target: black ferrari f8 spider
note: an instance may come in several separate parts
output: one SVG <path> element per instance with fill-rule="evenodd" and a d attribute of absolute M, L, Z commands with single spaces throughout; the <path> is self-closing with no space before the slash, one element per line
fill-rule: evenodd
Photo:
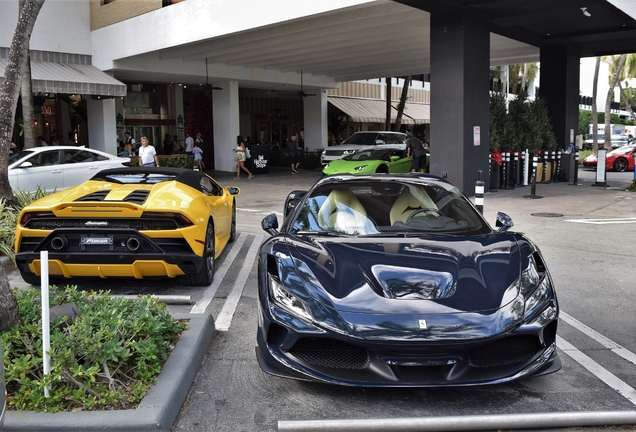
<path fill-rule="evenodd" d="M 263 371 L 283 377 L 354 386 L 454 386 L 491 384 L 555 372 L 562 366 L 555 346 L 559 310 L 553 283 L 539 248 L 522 234 L 508 231 L 514 224 L 503 212 L 497 215 L 497 230 L 493 230 L 473 205 L 459 190 L 442 178 L 420 174 L 385 175 L 332 176 L 321 179 L 308 192 L 294 191 L 286 200 L 285 217 L 279 231 L 276 215 L 266 216 L 261 226 L 272 235 L 261 246 L 259 261 L 259 305 L 256 355 Z"/>

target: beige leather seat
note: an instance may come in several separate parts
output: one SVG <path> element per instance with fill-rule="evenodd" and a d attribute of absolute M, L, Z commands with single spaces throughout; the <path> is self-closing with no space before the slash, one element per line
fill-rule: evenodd
<path fill-rule="evenodd" d="M 323 229 L 331 229 L 348 233 L 353 233 L 371 222 L 366 216 L 366 211 L 360 202 L 350 190 L 346 189 L 334 189 L 329 194 L 319 210 L 318 215 L 318 221 Z"/>
<path fill-rule="evenodd" d="M 391 226 L 397 222 L 405 222 L 411 214 L 420 209 L 431 209 L 431 213 L 436 214 L 437 207 L 433 201 L 423 189 L 415 186 L 410 186 L 404 188 L 400 195 L 393 205 L 390 212 L 390 218 Z"/>

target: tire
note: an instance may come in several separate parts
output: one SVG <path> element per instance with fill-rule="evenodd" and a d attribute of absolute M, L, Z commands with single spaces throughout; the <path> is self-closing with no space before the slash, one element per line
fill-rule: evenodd
<path fill-rule="evenodd" d="M 21 271 L 21 276 L 25 282 L 32 285 L 39 286 L 41 285 L 41 278 L 34 273 Z"/>
<path fill-rule="evenodd" d="M 232 207 L 232 214 L 231 229 L 230 236 L 228 242 L 231 243 L 235 241 L 236 239 L 236 204 L 235 200 L 233 200 Z"/>
<path fill-rule="evenodd" d="M 203 264 L 200 271 L 196 274 L 188 274 L 184 276 L 184 281 L 187 286 L 207 286 L 212 283 L 215 269 L 215 260 L 214 255 L 215 251 L 215 237 L 213 224 L 209 223 L 206 232 L 206 237 L 204 247 L 204 255 Z"/>
<path fill-rule="evenodd" d="M 380 164 L 376 170 L 376 173 L 380 173 L 384 174 L 388 173 L 388 167 L 386 164 L 382 164 L 381 166 Z"/>
<path fill-rule="evenodd" d="M 613 165 L 613 169 L 618 172 L 622 172 L 626 171 L 628 167 L 628 163 L 626 159 L 622 158 L 617 158 L 619 159 L 616 159 Z"/>

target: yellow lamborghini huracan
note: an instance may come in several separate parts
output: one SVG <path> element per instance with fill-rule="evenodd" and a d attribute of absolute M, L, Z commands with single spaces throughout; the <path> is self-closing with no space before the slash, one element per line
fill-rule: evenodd
<path fill-rule="evenodd" d="M 236 217 L 235 196 L 241 191 L 236 187 L 222 187 L 214 179 L 202 172 L 176 168 L 142 167 L 136 168 L 124 167 L 100 171 L 87 182 L 42 198 L 23 209 L 18 220 L 15 246 L 17 267 L 26 283 L 40 284 L 40 251 L 47 250 L 49 254 L 49 273 L 52 279 L 80 277 L 131 277 L 139 279 L 152 276 L 182 277 L 186 285 L 208 285 L 212 283 L 215 259 L 219 256 L 228 242 L 233 242 L 236 236 Z"/>

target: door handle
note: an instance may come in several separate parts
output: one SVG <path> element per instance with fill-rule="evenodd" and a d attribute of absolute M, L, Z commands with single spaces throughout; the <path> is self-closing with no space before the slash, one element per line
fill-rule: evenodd
<path fill-rule="evenodd" d="M 91 166 L 87 169 L 94 170 L 100 168 L 97 166 Z"/>
<path fill-rule="evenodd" d="M 52 170 L 51 173 L 56 174 L 60 173 L 63 171 L 61 170 Z"/>

